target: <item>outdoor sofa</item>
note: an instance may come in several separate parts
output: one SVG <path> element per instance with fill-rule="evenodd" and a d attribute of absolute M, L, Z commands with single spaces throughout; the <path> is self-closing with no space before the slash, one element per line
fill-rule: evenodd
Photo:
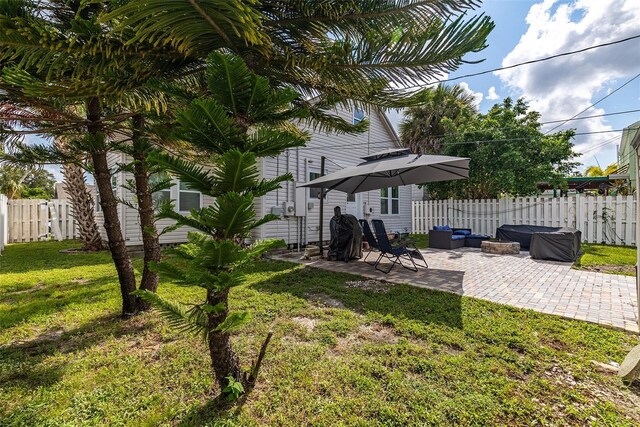
<path fill-rule="evenodd" d="M 454 249 L 462 247 L 473 247 L 480 248 L 482 240 L 488 240 L 491 236 L 472 233 L 472 229 L 462 228 L 452 228 L 448 226 L 434 226 L 433 230 L 429 230 L 429 247 L 440 249 Z"/>
<path fill-rule="evenodd" d="M 562 261 L 566 262 L 575 261 L 580 253 L 581 237 L 581 233 L 578 229 L 527 225 L 513 225 L 505 224 L 498 228 L 496 232 L 496 236 L 499 240 L 516 242 L 520 243 L 521 249 L 529 251 L 532 258 L 538 259 Z"/>

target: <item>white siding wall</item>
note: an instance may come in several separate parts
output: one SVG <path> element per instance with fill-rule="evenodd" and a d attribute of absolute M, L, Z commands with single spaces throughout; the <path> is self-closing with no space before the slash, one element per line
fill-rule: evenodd
<path fill-rule="evenodd" d="M 306 147 L 289 150 L 276 158 L 265 158 L 261 164 L 261 171 L 264 178 L 272 178 L 288 171 L 292 173 L 296 182 L 301 183 L 309 181 L 309 172 L 320 172 L 321 155 L 326 157 L 325 172 L 330 173 L 360 162 L 363 156 L 390 148 L 398 148 L 396 136 L 387 126 L 380 114 L 374 110 L 366 115 L 370 122 L 369 131 L 354 135 L 339 135 L 312 131 L 312 138 Z M 311 203 L 313 207 L 305 206 L 307 217 L 290 217 L 268 223 L 255 232 L 255 238 L 282 238 L 289 244 L 296 244 L 300 237 L 303 244 L 318 241 L 319 223 L 319 199 L 309 200 L 307 189 L 307 199 L 301 202 L 305 205 Z M 373 215 L 363 215 L 367 219 L 383 219 L 388 231 L 411 231 L 411 204 L 412 196 L 411 185 L 399 188 L 399 214 L 380 215 L 380 190 L 362 193 L 362 201 L 368 203 L 373 209 Z M 293 202 L 295 198 L 295 183 L 291 182 L 282 188 L 263 197 L 256 206 L 258 214 L 263 215 L 271 212 L 272 207 L 282 207 L 284 202 Z M 330 238 L 329 223 L 335 206 L 339 206 L 345 214 L 347 194 L 336 191 L 330 191 L 324 204 L 324 225 L 323 236 L 326 241 Z M 352 111 L 339 110 L 339 114 L 347 120 L 352 120 Z"/>
<path fill-rule="evenodd" d="M 138 245 L 142 245 L 142 233 L 139 222 L 139 218 L 137 210 L 125 205 L 120 205 L 121 211 L 124 211 L 124 216 L 126 225 L 125 234 L 125 240 L 127 245 L 131 246 Z M 160 243 L 164 244 L 183 243 L 187 241 L 187 236 L 188 232 L 194 230 L 190 227 L 182 227 L 178 229 L 160 236 Z M 127 190 L 123 189 L 123 194 L 124 198 L 135 206 L 136 202 L 135 194 Z M 173 225 L 175 221 L 167 219 L 157 221 L 158 232 L 168 226 Z M 171 197 L 174 201 L 178 199 L 178 185 L 173 185 L 170 189 Z M 123 181 L 119 182 L 119 186 L 127 180 L 134 180 L 133 174 L 126 171 L 123 175 Z M 202 196 L 202 206 L 210 205 L 214 201 L 210 196 Z M 124 160 L 131 163 L 132 159 L 127 155 Z"/>
<path fill-rule="evenodd" d="M 101 236 L 105 242 L 107 239 L 106 231 L 103 226 L 104 222 L 104 217 L 96 196 L 94 208 L 95 218 L 98 225 Z M 107 162 L 110 169 L 115 170 L 117 169 L 119 164 L 124 162 L 124 156 L 122 153 L 110 152 L 107 155 Z M 125 176 L 125 172 L 116 173 L 117 182 L 116 197 L 120 199 L 124 198 L 126 190 L 121 187 L 124 182 Z M 121 225 L 123 229 L 123 234 L 126 235 L 127 223 L 124 221 L 125 217 L 121 206 L 119 206 L 119 214 Z M 96 185 L 96 195 L 99 193 Z"/>
<path fill-rule="evenodd" d="M 338 135 L 309 130 L 312 134 L 311 142 L 304 148 L 289 150 L 276 158 L 265 158 L 258 163 L 263 178 L 271 178 L 291 171 L 297 183 L 308 182 L 310 172 L 320 172 L 320 160 L 323 155 L 327 158 L 324 172 L 329 173 L 360 162 L 362 157 L 385 149 L 398 147 L 397 139 L 378 112 L 374 111 L 366 115 L 370 122 L 370 126 L 367 132 L 355 135 Z M 319 218 L 319 199 L 311 200 L 307 196 L 303 202 L 307 217 L 290 217 L 269 223 L 255 230 L 254 238 L 282 238 L 289 244 L 296 244 L 300 237 L 303 244 L 318 240 Z M 380 218 L 384 220 L 388 231 L 411 231 L 411 206 L 412 194 L 411 185 L 399 188 L 399 214 L 380 215 L 380 190 L 363 193 L 361 200 L 373 208 L 373 214 L 363 216 L 368 220 Z M 282 189 L 273 192 L 262 198 L 256 200 L 256 212 L 259 217 L 271 212 L 272 207 L 283 207 L 283 202 L 294 201 L 296 183 L 290 182 L 284 184 Z M 127 245 L 142 245 L 142 240 L 137 211 L 124 205 L 120 205 L 121 220 Z M 324 220 L 324 239 L 328 240 L 330 236 L 328 225 L 335 206 L 340 206 L 344 214 L 346 207 L 346 193 L 333 191 L 328 193 L 325 203 Z M 122 188 L 123 183 L 134 178 L 131 173 L 119 172 L 118 177 L 118 197 L 134 203 L 135 195 Z M 182 228 L 162 236 L 160 240 L 163 244 L 185 242 L 189 227 Z M 124 155 L 113 153 L 109 155 L 110 168 L 128 160 Z M 107 239 L 102 226 L 103 217 L 100 212 L 96 212 L 96 217 L 104 239 Z M 339 114 L 347 120 L 352 121 L 352 111 L 340 110 Z M 171 220 L 163 220 L 158 223 L 159 230 L 171 224 Z M 175 200 L 178 195 L 177 185 L 171 188 L 171 197 Z M 214 202 L 210 197 L 204 197 L 203 202 L 205 206 Z M 310 209 L 308 203 L 313 205 Z"/>

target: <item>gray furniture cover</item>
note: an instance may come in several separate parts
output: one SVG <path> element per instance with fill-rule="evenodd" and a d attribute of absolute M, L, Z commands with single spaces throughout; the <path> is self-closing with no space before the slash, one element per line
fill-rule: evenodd
<path fill-rule="evenodd" d="M 497 229 L 496 234 L 497 239 L 505 241 L 518 242 L 523 250 L 528 250 L 532 258 L 549 260 L 566 261 L 575 261 L 580 251 L 581 235 L 581 231 L 571 228 L 564 228 L 526 225 L 503 225 Z"/>
<path fill-rule="evenodd" d="M 496 230 L 496 237 L 498 240 L 512 242 L 519 242 L 522 250 L 529 250 L 532 235 L 537 232 L 554 232 L 560 230 L 560 228 L 554 227 L 535 226 L 529 225 L 514 225 L 504 224 Z"/>
<path fill-rule="evenodd" d="M 340 214 L 339 209 L 330 222 L 330 231 L 331 237 L 328 250 L 328 259 L 341 260 L 347 262 L 352 259 L 360 258 L 362 255 L 362 230 L 356 217 L 349 214 Z"/>
<path fill-rule="evenodd" d="M 533 233 L 529 250 L 531 257 L 537 259 L 562 261 L 565 262 L 572 262 L 576 260 L 580 252 L 581 232 L 578 230 L 570 228 L 562 228 L 557 231 L 551 232 L 539 232 Z"/>

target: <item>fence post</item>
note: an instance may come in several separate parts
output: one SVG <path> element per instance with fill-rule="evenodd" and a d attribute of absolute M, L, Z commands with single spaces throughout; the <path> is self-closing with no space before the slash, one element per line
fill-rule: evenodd
<path fill-rule="evenodd" d="M 6 196 L 0 193 L 0 255 L 4 249 L 4 247 L 8 242 L 8 200 Z"/>

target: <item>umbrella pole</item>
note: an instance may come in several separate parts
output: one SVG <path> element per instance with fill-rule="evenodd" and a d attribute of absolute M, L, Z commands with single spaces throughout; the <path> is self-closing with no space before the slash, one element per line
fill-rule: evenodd
<path fill-rule="evenodd" d="M 324 210 L 324 188 L 320 188 L 320 201 L 319 224 L 319 244 L 320 256 L 322 259 L 324 254 L 323 249 L 323 226 L 324 214 L 323 216 Z M 320 176 L 325 176 L 325 156 L 321 156 Z"/>

